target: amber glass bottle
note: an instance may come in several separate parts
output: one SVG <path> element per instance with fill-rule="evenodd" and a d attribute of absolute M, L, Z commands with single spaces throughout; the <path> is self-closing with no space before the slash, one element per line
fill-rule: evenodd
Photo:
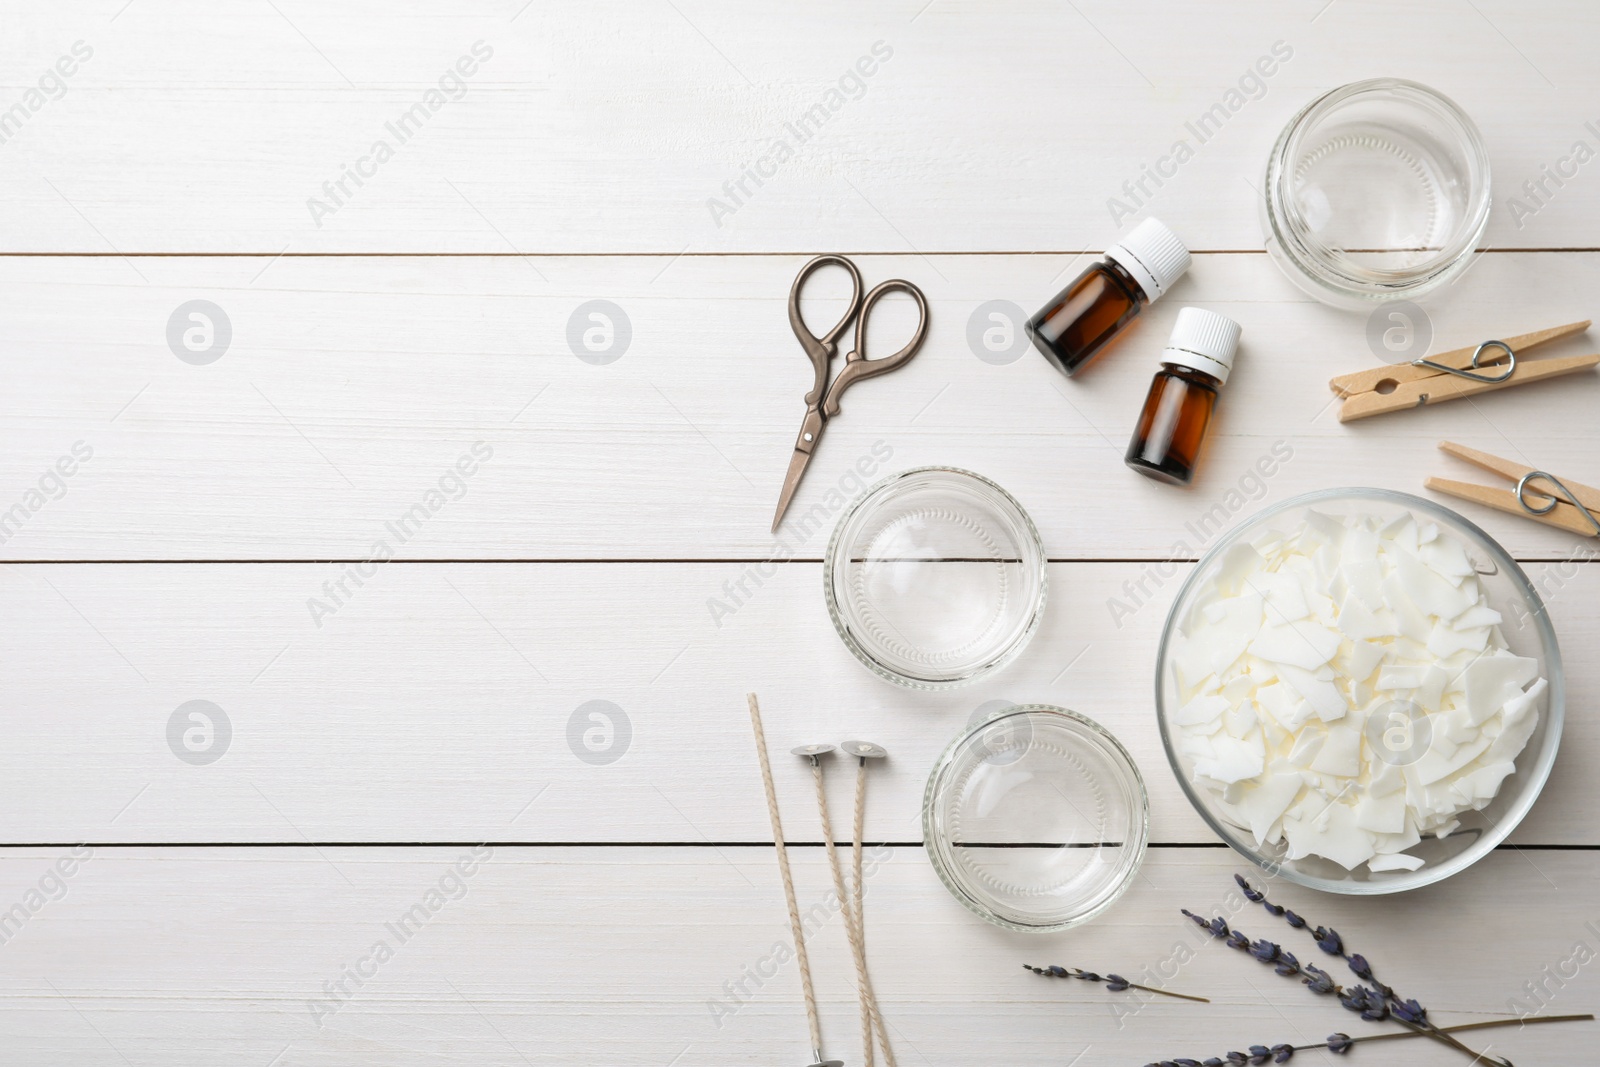
<path fill-rule="evenodd" d="M 1070 377 L 1178 279 L 1190 265 L 1190 255 L 1175 235 L 1160 221 L 1148 218 L 1069 284 L 1027 323 L 1026 330 L 1036 348 L 1058 369 Z"/>
<path fill-rule="evenodd" d="M 1171 337 L 1162 356 L 1162 368 L 1154 377 L 1125 458 L 1126 465 L 1152 478 L 1174 484 L 1190 483 L 1221 387 L 1226 382 L 1242 330 L 1238 323 L 1224 316 L 1196 307 L 1181 308 Z"/>

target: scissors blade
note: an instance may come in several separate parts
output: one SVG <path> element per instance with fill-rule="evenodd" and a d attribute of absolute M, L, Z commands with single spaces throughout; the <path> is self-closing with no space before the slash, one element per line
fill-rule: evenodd
<path fill-rule="evenodd" d="M 781 491 L 772 525 L 771 532 L 776 532 L 804 474 L 812 453 L 796 449 L 792 455 Z"/>
<path fill-rule="evenodd" d="M 802 478 L 814 450 L 825 427 L 826 421 L 819 407 L 813 406 L 808 409 L 796 442 L 780 495 L 771 530 L 775 533 Z"/>
<path fill-rule="evenodd" d="M 782 488 L 770 532 L 776 532 L 804 474 L 812 454 L 796 448 L 792 455 Z"/>

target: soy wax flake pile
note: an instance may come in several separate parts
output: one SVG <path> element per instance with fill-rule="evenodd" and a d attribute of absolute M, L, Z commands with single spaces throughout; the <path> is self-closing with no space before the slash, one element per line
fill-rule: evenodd
<path fill-rule="evenodd" d="M 1320 856 L 1351 870 L 1416 870 L 1425 860 L 1407 853 L 1428 834 L 1443 838 L 1461 826 L 1457 816 L 1491 803 L 1539 722 L 1538 706 L 1547 686 L 1536 660 L 1511 653 L 1465 549 L 1453 535 L 1406 512 L 1386 524 L 1366 516 L 1335 517 L 1310 510 L 1296 530 L 1271 531 L 1231 547 L 1178 629 L 1171 660 L 1182 703 L 1172 718 L 1176 750 L 1190 762 L 1193 782 L 1213 794 L 1222 817 L 1252 833 L 1259 848 L 1284 842 L 1288 860 Z"/>

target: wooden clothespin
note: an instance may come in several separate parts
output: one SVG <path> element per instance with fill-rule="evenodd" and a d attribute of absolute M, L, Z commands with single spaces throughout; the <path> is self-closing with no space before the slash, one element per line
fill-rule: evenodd
<path fill-rule="evenodd" d="M 1586 536 L 1600 536 L 1600 490 L 1568 479 L 1559 479 L 1546 472 L 1449 441 L 1442 441 L 1439 447 L 1446 452 L 1516 483 L 1515 490 L 1429 476 L 1425 482 L 1427 488 Z"/>
<path fill-rule="evenodd" d="M 1600 366 L 1600 354 L 1520 361 L 1521 354 L 1538 345 L 1585 331 L 1592 322 L 1586 320 L 1498 340 L 1492 340 L 1404 364 L 1373 368 L 1333 378 L 1329 386 L 1343 399 L 1338 421 L 1345 422 L 1502 389 Z"/>

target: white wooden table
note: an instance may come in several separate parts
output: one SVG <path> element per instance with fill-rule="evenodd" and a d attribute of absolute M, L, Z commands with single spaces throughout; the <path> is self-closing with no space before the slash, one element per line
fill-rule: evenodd
<path fill-rule="evenodd" d="M 1479 121 L 1499 191 L 1484 255 L 1427 308 L 1438 349 L 1595 315 L 1600 284 L 1600 162 L 1588 162 L 1541 202 L 1509 200 L 1583 141 L 1600 148 L 1600 8 L 1580 2 L 1314 0 L 1173 4 L 833 0 L 769 12 L 712 0 L 424 4 L 101 0 L 2 6 L 0 41 L 0 508 L 5 511 L 0 628 L 0 1062 L 10 1065 L 803 1064 L 808 1050 L 795 972 L 749 980 L 788 935 L 742 694 L 762 694 L 804 907 L 829 892 L 804 767 L 780 753 L 800 741 L 869 737 L 892 752 L 872 794 L 869 941 L 882 1005 L 904 1064 L 1126 1064 L 1363 1030 L 1364 1023 L 1217 946 L 1199 946 L 1171 982 L 1215 1001 L 1148 1005 L 1022 972 L 1031 961 L 1144 974 L 1190 940 L 1177 909 L 1218 910 L 1244 864 L 1205 831 L 1165 767 L 1149 697 L 1155 642 L 1178 577 L 1146 584 L 1149 602 L 1116 625 L 1110 603 L 1160 561 L 1199 554 L 1184 525 L 1242 488 L 1240 514 L 1309 489 L 1362 483 L 1419 492 L 1426 472 L 1464 473 L 1433 446 L 1446 436 L 1594 481 L 1600 383 L 1574 380 L 1350 427 L 1335 422 L 1326 378 L 1371 363 L 1362 318 L 1308 302 L 1261 253 L 1254 186 L 1272 136 L 1304 101 L 1346 80 L 1395 73 L 1442 88 Z M 1513 996 L 1548 1014 L 1595 1008 L 1600 927 L 1598 568 L 1579 540 L 1473 508 L 1546 591 L 1566 655 L 1571 698 L 1561 758 L 1541 802 L 1506 847 L 1443 886 L 1369 904 L 1283 889 L 1284 901 L 1333 926 L 1445 1022 L 1501 1015 Z M 1155 847 L 1125 900 L 1082 932 L 1042 939 L 986 927 L 945 894 L 920 847 L 921 785 L 934 756 L 981 704 L 998 699 L 1063 703 L 1115 730 L 1148 779 Z M 852 496 L 860 457 L 878 473 L 943 462 L 993 476 L 1031 509 L 1052 557 L 1049 615 L 1023 658 L 985 684 L 929 697 L 881 683 L 852 660 L 829 626 L 818 581 L 832 487 Z M 992 299 L 1031 311 L 1120 232 L 1110 205 L 1278 41 L 1293 52 L 1172 178 L 1140 199 L 1198 251 L 1192 272 L 1127 343 L 1070 384 L 1033 354 L 981 360 L 968 321 Z M 907 370 L 854 392 L 795 502 L 822 527 L 783 546 L 766 531 L 810 375 L 783 313 L 793 271 L 821 250 L 856 254 L 870 278 L 913 278 L 933 305 L 929 344 Z M 1244 323 L 1246 344 L 1201 478 L 1180 492 L 1125 472 L 1120 454 L 1162 341 L 1180 305 L 1212 306 Z M 859 1063 L 854 996 L 838 920 L 812 941 L 829 1051 Z M 1592 1024 L 1484 1035 L 1519 1064 L 1581 1062 L 1597 1040 Z M 1356 1049 L 1350 1063 L 1466 1063 L 1426 1041 Z M 598 299 L 622 309 L 600 356 L 568 341 Z M 1278 441 L 1294 455 L 1258 487 L 1246 473 Z M 612 731 L 582 739 L 593 700 L 611 703 Z M 428 915 L 402 938 L 389 926 L 420 902 Z M 1257 911 L 1244 929 L 1287 940 Z"/>

